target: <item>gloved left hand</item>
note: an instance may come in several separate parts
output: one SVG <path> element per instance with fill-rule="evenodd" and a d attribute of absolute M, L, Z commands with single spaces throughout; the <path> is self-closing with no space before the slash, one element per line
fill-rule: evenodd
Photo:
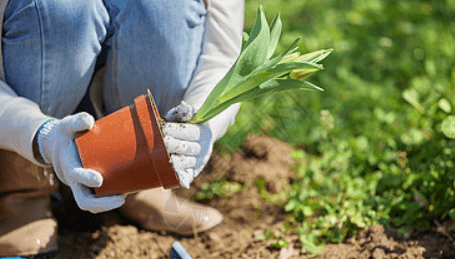
<path fill-rule="evenodd" d="M 91 169 L 87 169 L 82 166 L 74 139 L 76 133 L 81 131 L 88 130 L 94 125 L 94 118 L 87 113 L 79 113 L 74 115 L 68 116 L 60 120 L 51 120 L 43 124 L 37 134 L 39 152 L 45 163 L 52 164 L 57 176 L 63 183 L 68 185 L 71 189 L 77 204 L 81 209 L 96 213 L 102 212 L 114 209 L 121 206 L 126 201 L 122 195 L 97 198 L 91 193 L 89 187 L 101 187 L 103 180 L 102 175 L 98 172 Z"/>
<path fill-rule="evenodd" d="M 173 166 L 179 178 L 180 184 L 189 190 L 190 185 L 194 178 L 198 176 L 207 163 L 211 155 L 213 149 L 213 145 L 215 141 L 213 132 L 207 123 L 201 124 L 187 124 L 183 123 L 190 120 L 194 114 L 194 110 L 192 106 L 182 101 L 180 105 L 169 110 L 165 117 L 168 122 L 162 128 L 165 143 L 169 153 L 170 153 Z"/>

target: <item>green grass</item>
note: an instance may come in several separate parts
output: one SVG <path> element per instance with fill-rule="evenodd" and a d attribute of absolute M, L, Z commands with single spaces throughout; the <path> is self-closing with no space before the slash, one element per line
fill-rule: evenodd
<path fill-rule="evenodd" d="M 251 28 L 257 7 L 261 4 L 270 21 L 279 9 L 283 25 L 283 34 L 277 48 L 278 53 L 297 37 L 302 37 L 299 46 L 302 53 L 333 47 L 333 52 L 324 62 L 324 69 L 308 80 L 324 88 L 325 92 L 283 92 L 243 104 L 234 124 L 217 144 L 217 150 L 226 154 L 237 151 L 247 133 L 271 135 L 296 147 L 294 158 L 301 162 L 296 171 L 296 180 L 284 209 L 292 216 L 288 230 L 299 235 L 305 251 L 316 253 L 324 243 L 341 241 L 369 225 L 378 223 L 387 224 L 404 232 L 417 228 L 428 227 L 436 221 L 455 217 L 455 168 L 454 163 L 455 143 L 452 139 L 455 135 L 454 102 L 455 90 L 455 1 L 377 0 L 325 1 L 307 0 L 256 1 L 248 0 L 246 4 L 246 32 Z"/>

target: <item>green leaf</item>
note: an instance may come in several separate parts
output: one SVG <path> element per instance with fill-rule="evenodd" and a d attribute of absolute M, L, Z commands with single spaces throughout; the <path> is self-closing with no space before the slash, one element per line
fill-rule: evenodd
<path fill-rule="evenodd" d="M 317 72 L 320 69 L 311 68 L 309 69 L 298 69 L 291 71 L 290 76 L 291 78 L 299 80 L 304 80 L 306 79 Z"/>
<path fill-rule="evenodd" d="M 444 119 L 444 120 L 441 125 L 441 130 L 446 137 L 454 139 L 455 137 L 455 116 L 453 115 L 451 115 Z"/>
<path fill-rule="evenodd" d="M 298 52 L 293 52 L 295 53 L 287 54 L 277 63 L 284 63 L 293 61 L 297 59 L 300 55 L 300 53 Z"/>
<path fill-rule="evenodd" d="M 266 24 L 266 20 L 265 15 L 262 9 L 262 6 L 261 6 L 257 9 L 256 14 L 255 23 L 254 23 L 250 33 L 250 38 L 248 42 L 247 41 L 247 46 L 252 43 L 255 38 L 260 34 L 263 29 L 264 24 Z"/>
<path fill-rule="evenodd" d="M 267 59 L 269 59 L 274 53 L 276 49 L 277 44 L 278 44 L 281 33 L 282 26 L 280 16 L 281 15 L 277 14 L 271 24 L 270 29 L 270 42 L 268 50 Z"/>
<path fill-rule="evenodd" d="M 306 81 L 302 81 L 289 78 L 285 79 L 279 79 L 275 78 L 267 81 L 262 84 L 258 87 L 252 89 L 230 100 L 230 105 L 238 102 L 242 102 L 250 99 L 257 98 L 262 96 L 267 95 L 281 91 L 295 89 L 307 90 L 312 91 L 322 91 L 324 90 L 315 85 Z"/>
<path fill-rule="evenodd" d="M 267 55 L 270 41 L 270 29 L 267 23 L 264 13 L 260 7 L 257 12 L 256 22 L 253 26 L 249 39 L 244 50 L 240 55 L 237 64 L 236 69 L 238 74 L 244 76 L 248 75 L 252 71 L 257 67 L 264 63 L 267 59 Z"/>
<path fill-rule="evenodd" d="M 405 100 L 413 106 L 421 113 L 423 113 L 425 109 L 423 107 L 420 103 L 419 100 L 419 94 L 413 89 L 406 89 L 408 90 L 403 91 L 402 95 Z"/>
<path fill-rule="evenodd" d="M 309 53 L 302 55 L 295 59 L 295 61 L 303 61 L 313 63 L 317 63 L 321 61 L 327 57 L 333 50 L 334 49 L 323 49 L 321 50 L 320 50 Z"/>
<path fill-rule="evenodd" d="M 438 104 L 439 108 L 441 108 L 444 112 L 449 113 L 451 113 L 452 109 L 450 102 L 447 99 L 443 98 L 439 100 Z"/>
<path fill-rule="evenodd" d="M 350 217 L 351 222 L 356 225 L 357 225 L 357 227 L 361 228 L 365 228 L 366 226 L 366 224 L 362 216 L 362 215 L 359 214 L 361 213 L 358 213 L 354 214 L 354 215 Z"/>
<path fill-rule="evenodd" d="M 453 219 L 455 219 L 455 208 L 451 208 L 453 209 L 450 209 L 449 214 L 449 216 Z"/>
<path fill-rule="evenodd" d="M 259 87 L 263 92 L 263 94 L 270 94 L 268 93 L 279 91 L 291 89 L 302 89 L 316 91 L 323 91 L 323 89 L 309 82 L 289 78 L 283 79 L 278 78 L 276 79 L 272 79 L 260 85 Z"/>
<path fill-rule="evenodd" d="M 288 245 L 288 241 L 286 239 L 282 239 L 276 242 L 272 243 L 272 246 L 278 249 L 281 249 L 287 246 Z"/>
<path fill-rule="evenodd" d="M 309 217 L 314 215 L 314 213 L 311 207 L 309 206 L 303 206 L 302 209 L 303 212 L 306 217 Z"/>
<path fill-rule="evenodd" d="M 298 201 L 295 199 L 293 199 L 289 201 L 285 206 L 285 211 L 287 212 L 289 212 L 295 209 L 298 204 Z"/>
<path fill-rule="evenodd" d="M 248 33 L 244 32 L 242 32 L 242 41 L 241 52 L 245 49 L 249 40 L 250 36 L 249 37 Z"/>

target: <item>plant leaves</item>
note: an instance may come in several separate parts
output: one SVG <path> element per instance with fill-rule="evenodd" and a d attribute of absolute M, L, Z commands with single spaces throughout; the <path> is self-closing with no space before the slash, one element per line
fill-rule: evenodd
<path fill-rule="evenodd" d="M 233 87 L 239 87 L 239 82 L 246 79 L 245 77 L 241 77 L 235 74 L 237 70 L 236 66 L 238 66 L 239 58 L 227 74 L 215 87 L 209 95 L 204 103 L 198 112 L 194 115 L 194 119 L 192 121 L 197 121 L 207 113 L 213 105 L 217 99 L 222 93 L 230 91 Z M 271 67 L 275 65 L 287 55 L 293 52 L 297 49 L 295 46 L 300 39 L 297 38 L 281 53 L 272 59 L 263 64 L 255 70 L 260 71 Z"/>
<path fill-rule="evenodd" d="M 204 102 L 200 109 L 195 114 L 190 122 L 194 121 L 192 120 L 197 120 L 208 112 L 219 97 L 224 91 L 225 89 L 229 84 L 233 84 L 233 80 L 230 79 L 234 77 L 235 77 L 235 63 L 234 66 L 230 69 L 226 75 L 215 87 L 211 92 Z"/>
<path fill-rule="evenodd" d="M 246 92 L 270 79 L 290 72 L 294 69 L 302 69 L 306 68 L 311 69 L 317 68 L 318 69 L 322 69 L 322 65 L 305 62 L 291 62 L 289 63 L 281 63 L 276 66 L 254 74 L 237 83 L 235 80 L 231 80 L 231 76 L 235 76 L 235 69 L 231 69 L 226 77 L 222 79 L 222 80 L 209 95 L 199 111 L 196 113 L 191 121 L 193 123 L 196 121 L 206 121 L 204 118 L 214 113 L 218 114 L 220 112 L 211 112 L 212 109 L 217 109 L 220 107 L 225 107 L 224 110 L 230 105 L 220 105 L 224 103 L 233 103 L 229 100 L 236 97 L 241 94 Z M 226 87 L 229 83 L 232 90 L 225 90 Z M 224 90 L 223 94 L 219 93 Z M 233 84 L 236 87 L 232 87 Z"/>
<path fill-rule="evenodd" d="M 305 62 L 290 62 L 288 63 L 282 63 L 275 66 L 271 68 L 255 73 L 248 77 L 242 82 L 238 85 L 227 91 L 220 96 L 216 102 L 219 103 L 225 102 L 259 85 L 272 78 L 278 77 L 286 74 L 290 72 L 295 69 L 309 69 L 313 68 L 318 69 L 323 69 L 322 65 Z"/>
<path fill-rule="evenodd" d="M 257 87 L 250 90 L 228 101 L 232 104 L 263 96 L 266 95 L 281 91 L 293 89 L 297 89 L 315 91 L 323 91 L 323 89 L 313 84 L 306 81 L 302 81 L 289 78 L 283 79 L 278 78 L 274 78 L 267 81 Z"/>
<path fill-rule="evenodd" d="M 255 69 L 256 70 L 252 72 L 255 72 L 262 71 L 262 70 L 270 68 L 278 64 L 280 64 L 280 61 L 287 55 L 289 55 L 295 52 L 298 48 L 299 47 L 295 47 L 300 38 L 297 38 L 281 53 L 275 57 L 267 61 L 263 64 Z"/>
<path fill-rule="evenodd" d="M 195 122 L 199 123 L 203 123 L 220 113 L 231 105 L 237 103 L 256 98 L 266 95 L 286 90 L 297 89 L 312 91 L 323 91 L 323 89 L 313 84 L 306 81 L 302 81 L 289 78 L 283 79 L 274 78 L 269 80 L 262 84 L 238 96 L 220 104 L 217 106 L 212 108 L 208 113 L 204 114 L 203 118 L 195 118 Z"/>
<path fill-rule="evenodd" d="M 238 58 L 226 75 L 215 87 L 211 92 L 199 110 L 190 121 L 190 123 L 202 123 L 208 120 L 230 106 L 231 104 L 266 94 L 272 92 L 287 89 L 298 88 L 321 89 L 306 82 L 281 81 L 277 80 L 264 83 L 272 79 L 286 76 L 293 72 L 293 76 L 299 79 L 303 79 L 322 69 L 322 65 L 316 63 L 324 58 L 329 54 L 331 50 L 324 50 L 311 53 L 303 56 L 311 62 L 303 61 L 296 59 L 292 62 L 280 62 L 288 55 L 295 52 L 297 49 L 296 44 L 299 39 L 294 40 L 285 50 L 270 60 L 270 58 L 274 53 L 280 37 L 282 26 L 280 16 L 281 15 L 277 14 L 269 27 L 264 13 L 261 7 L 257 10 L 256 20 L 250 35 L 246 33 L 242 33 L 242 45 L 241 52 Z"/>

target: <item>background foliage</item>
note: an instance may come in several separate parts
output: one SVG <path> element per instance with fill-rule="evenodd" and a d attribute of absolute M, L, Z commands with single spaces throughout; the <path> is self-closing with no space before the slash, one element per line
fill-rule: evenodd
<path fill-rule="evenodd" d="M 283 24 L 283 32 L 277 53 L 298 37 L 302 38 L 298 45 L 302 53 L 332 47 L 334 51 L 324 62 L 325 69 L 308 80 L 325 89 L 322 93 L 292 91 L 273 95 L 246 103 L 242 107 L 235 124 L 217 144 L 218 151 L 228 154 L 238 149 L 247 133 L 268 134 L 295 146 L 294 158 L 300 162 L 296 169 L 296 180 L 285 204 L 281 204 L 289 213 L 288 230 L 299 234 L 305 251 L 318 252 L 322 243 L 341 241 L 370 224 L 381 223 L 406 231 L 431 225 L 450 217 L 455 219 L 455 167 L 454 163 L 455 143 L 452 139 L 455 135 L 455 0 L 352 0 L 348 1 L 326 0 L 246 0 L 246 31 L 250 30 L 257 7 L 261 4 L 270 21 L 279 10 Z"/>

